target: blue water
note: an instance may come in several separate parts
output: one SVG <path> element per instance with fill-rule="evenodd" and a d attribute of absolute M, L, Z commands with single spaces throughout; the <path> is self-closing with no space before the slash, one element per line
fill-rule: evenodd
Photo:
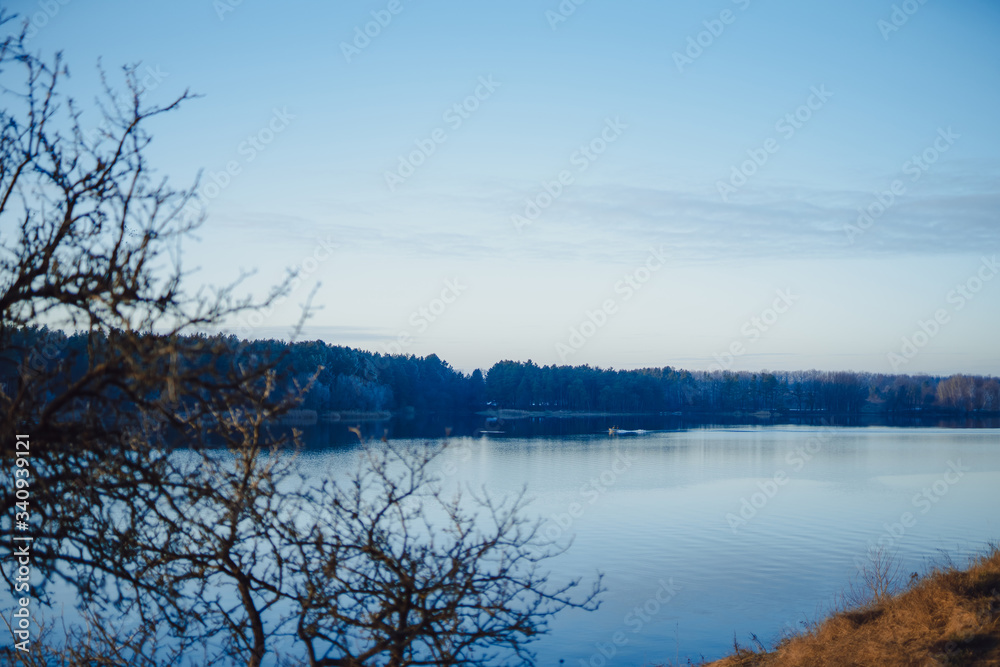
<path fill-rule="evenodd" d="M 585 583 L 602 571 L 606 588 L 599 611 L 568 610 L 553 620 L 549 633 L 531 645 L 541 665 L 664 665 L 718 658 L 731 652 L 734 635 L 743 644 L 751 644 L 751 632 L 767 645 L 825 615 L 838 601 L 867 557 L 869 545 L 880 544 L 897 558 L 903 579 L 950 559 L 959 566 L 1000 534 L 1000 429 L 767 426 L 759 427 L 710 427 L 609 438 L 608 433 L 520 438 L 458 437 L 435 463 L 446 483 L 485 489 L 496 498 L 528 489 L 531 513 L 545 521 L 544 533 L 569 549 L 550 563 L 556 581 L 580 576 Z M 333 444 L 308 430 L 300 469 L 317 478 L 345 475 L 359 460 L 359 447 Z M 8 600 L 0 595 L 0 608 L 9 608 Z M 73 612 L 62 606 L 63 612 L 72 623 Z"/>
<path fill-rule="evenodd" d="M 540 665 L 635 665 L 718 658 L 731 652 L 734 636 L 749 645 L 752 632 L 766 645 L 824 615 L 845 591 L 873 544 L 881 544 L 898 559 L 903 578 L 951 558 L 958 566 L 1000 534 L 1000 429 L 767 427 L 700 429 L 611 438 L 607 434 L 529 439 L 456 438 L 440 464 L 459 483 L 485 488 L 497 497 L 527 487 L 533 512 L 546 520 L 546 534 L 572 547 L 551 564 L 558 577 L 591 577 L 603 571 L 607 589 L 598 612 L 567 611 L 552 622 L 551 632 L 533 645 Z M 343 469 L 353 456 L 349 448 L 310 451 L 306 463 L 315 469 Z"/>

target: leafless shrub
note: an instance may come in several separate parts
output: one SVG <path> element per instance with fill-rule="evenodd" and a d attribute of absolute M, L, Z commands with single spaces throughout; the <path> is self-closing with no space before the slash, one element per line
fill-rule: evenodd
<path fill-rule="evenodd" d="M 77 104 L 59 94 L 59 82 L 69 74 L 58 55 L 50 65 L 26 50 L 23 32 L 0 41 L 0 337 L 0 359 L 19 368 L 16 386 L 0 389 L 0 459 L 11 460 L 15 432 L 31 435 L 31 504 L 32 566 L 43 581 L 30 592 L 42 603 L 54 578 L 73 586 L 86 612 L 83 624 L 43 631 L 32 660 L 44 665 L 259 665 L 282 648 L 311 665 L 479 664 L 502 648 L 528 660 L 527 644 L 545 629 L 548 617 L 566 607 L 595 608 L 599 582 L 578 600 L 570 596 L 578 582 L 552 583 L 538 565 L 559 553 L 538 538 L 538 526 L 523 519 L 523 496 L 495 500 L 484 494 L 449 499 L 429 471 L 438 450 L 373 449 L 348 485 L 295 486 L 297 434 L 272 430 L 275 419 L 298 405 L 299 396 L 275 391 L 282 361 L 243 353 L 236 338 L 193 333 L 220 326 L 236 313 L 266 305 L 287 292 L 287 280 L 260 303 L 236 296 L 241 279 L 224 288 L 186 291 L 178 244 L 202 222 L 183 213 L 196 189 L 178 190 L 155 178 L 145 156 L 150 141 L 148 120 L 175 110 L 192 96 L 185 92 L 166 105 L 147 105 L 133 66 L 124 70 L 127 93 L 120 96 L 104 78 L 101 133 L 84 133 Z M 0 532 L 12 531 L 16 495 L 5 474 L 0 492 Z M 134 630 L 116 630 L 126 610 L 135 620 Z M 0 561 L 12 559 L 11 542 L 0 540 Z M 0 14 L 0 29 L 12 25 Z"/>

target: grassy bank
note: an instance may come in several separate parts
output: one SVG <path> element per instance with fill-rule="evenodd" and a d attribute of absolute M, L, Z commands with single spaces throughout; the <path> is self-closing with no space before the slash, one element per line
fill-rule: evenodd
<path fill-rule="evenodd" d="M 892 595 L 872 593 L 868 601 L 838 611 L 801 634 L 784 640 L 771 650 L 735 645 L 733 655 L 709 664 L 713 667 L 746 667 L 844 665 L 1000 665 L 1000 547 L 993 545 L 989 552 L 975 560 L 964 570 L 948 567 L 935 569 L 900 592 Z"/>

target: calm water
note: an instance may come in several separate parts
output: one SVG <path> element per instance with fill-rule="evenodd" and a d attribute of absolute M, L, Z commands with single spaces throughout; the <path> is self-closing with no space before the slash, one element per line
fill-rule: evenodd
<path fill-rule="evenodd" d="M 534 514 L 546 520 L 545 533 L 560 542 L 573 541 L 569 551 L 550 563 L 558 576 L 591 578 L 599 570 L 605 574 L 606 592 L 598 612 L 565 611 L 552 622 L 551 633 L 532 645 L 540 665 L 633 665 L 682 663 L 729 654 L 734 636 L 747 645 L 753 632 L 766 645 L 824 615 L 855 576 L 871 544 L 880 543 L 898 556 L 905 576 L 951 558 L 959 566 L 1000 534 L 1000 429 L 771 426 L 709 426 L 611 438 L 604 433 L 455 438 L 438 464 L 449 482 L 483 487 L 496 496 L 528 489 Z M 302 465 L 317 476 L 338 475 L 354 467 L 360 450 L 349 442 L 346 426 L 307 429 Z M 9 607 L 9 599 L 0 594 L 0 609 Z"/>
<path fill-rule="evenodd" d="M 854 576 L 870 545 L 880 542 L 897 554 L 907 575 L 950 557 L 958 564 L 1000 536 L 1000 429 L 765 427 L 706 428 L 610 438 L 606 434 L 524 438 L 456 438 L 442 465 L 450 459 L 458 471 L 450 477 L 497 494 L 513 493 L 526 486 L 551 538 L 574 540 L 571 549 L 552 564 L 560 575 L 590 577 L 598 570 L 605 573 L 606 592 L 599 612 L 568 611 L 555 619 L 550 634 L 534 644 L 540 665 L 618 664 L 636 665 L 721 657 L 731 651 L 734 633 L 745 644 L 754 632 L 766 645 L 826 612 Z M 317 471 L 343 469 L 355 455 L 353 448 L 316 446 L 305 455 L 305 464 Z"/>

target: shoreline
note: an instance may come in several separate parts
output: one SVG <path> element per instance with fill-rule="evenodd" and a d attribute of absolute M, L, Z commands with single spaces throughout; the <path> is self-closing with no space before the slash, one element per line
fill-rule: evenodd
<path fill-rule="evenodd" d="M 1000 543 L 991 542 L 983 553 L 975 557 L 963 568 L 948 565 L 935 567 L 921 577 L 914 575 L 909 584 L 894 592 L 880 594 L 879 590 L 850 588 L 845 595 L 855 602 L 833 610 L 827 617 L 809 625 L 804 632 L 781 640 L 770 651 L 757 642 L 757 647 L 741 646 L 734 637 L 734 653 L 718 660 L 702 662 L 702 667 L 787 667 L 858 664 L 872 665 L 961 664 L 1000 665 Z M 890 560 L 865 572 L 892 576 L 895 565 Z"/>
<path fill-rule="evenodd" d="M 751 417 L 759 419 L 782 419 L 835 417 L 868 418 L 887 418 L 891 417 L 908 418 L 989 418 L 1000 417 L 1000 411 L 966 412 L 937 410 L 931 411 L 925 410 L 883 412 L 862 411 L 858 412 L 805 411 L 791 410 L 724 411 L 702 410 L 637 412 L 550 410 L 530 410 L 504 408 L 474 411 L 476 415 L 508 420 L 532 418 L 557 418 L 632 417 L 675 417 L 697 419 L 713 417 Z"/>

